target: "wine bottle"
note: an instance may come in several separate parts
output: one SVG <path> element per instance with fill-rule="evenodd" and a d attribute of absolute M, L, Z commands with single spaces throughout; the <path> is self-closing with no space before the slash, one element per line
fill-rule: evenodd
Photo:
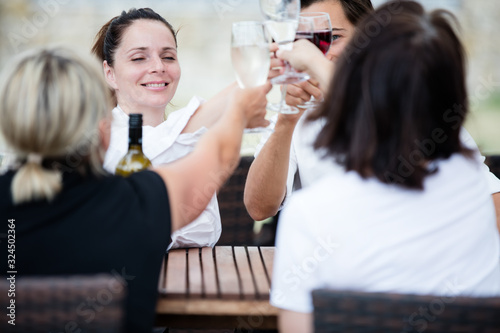
<path fill-rule="evenodd" d="M 133 173 L 146 169 L 152 165 L 150 160 L 145 156 L 142 150 L 142 114 L 129 114 L 129 144 L 128 151 L 124 157 L 119 162 L 116 168 L 115 174 L 120 175 L 125 177 L 130 175 Z"/>

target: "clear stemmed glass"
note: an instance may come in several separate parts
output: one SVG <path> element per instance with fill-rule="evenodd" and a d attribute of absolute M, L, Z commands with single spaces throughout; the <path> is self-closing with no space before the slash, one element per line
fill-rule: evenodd
<path fill-rule="evenodd" d="M 300 10 L 300 0 L 260 0 L 260 8 L 266 19 L 266 27 L 271 36 L 278 45 L 280 49 L 291 50 L 295 39 L 295 33 L 297 29 Z M 306 73 L 298 73 L 293 70 L 288 63 L 285 63 L 285 73 L 270 80 L 272 84 L 282 84 L 281 99 L 280 104 L 268 104 L 268 110 L 290 114 L 294 114 L 299 112 L 298 108 L 287 106 L 285 100 L 287 84 L 300 82 L 310 79 Z"/>
<path fill-rule="evenodd" d="M 295 35 L 299 22 L 300 4 L 300 0 L 260 0 L 260 7 L 267 20 L 266 23 L 266 28 L 281 50 L 291 50 L 295 39 Z M 288 63 L 286 63 L 285 73 L 272 79 L 270 83 L 277 84 L 288 84 L 301 82 L 309 79 L 309 76 L 305 73 L 298 73 L 292 69 Z"/>
<path fill-rule="evenodd" d="M 313 28 L 313 33 L 311 34 L 308 32 L 302 32 L 299 26 L 296 35 L 296 39 L 308 39 L 314 44 L 326 55 L 330 48 L 332 40 L 332 31 L 330 18 L 328 13 L 320 12 L 310 12 L 306 13 L 300 13 L 300 20 L 308 19 L 312 22 Z M 321 103 L 312 96 L 310 100 L 301 105 L 297 105 L 297 107 L 302 108 L 312 108 L 316 107 Z"/>
<path fill-rule="evenodd" d="M 233 23 L 232 27 L 231 50 L 231 57 L 233 66 L 238 84 L 241 88 L 249 88 L 263 85 L 267 79 L 270 65 L 269 48 L 269 43 L 265 31 L 265 27 L 262 22 L 254 21 L 241 21 Z M 257 128 L 245 129 L 245 133 L 252 133 L 272 130 L 270 126 Z"/>
<path fill-rule="evenodd" d="M 296 0 L 261 0 L 260 2 L 262 11 L 268 20 L 266 23 L 266 28 L 270 35 L 278 45 L 280 50 L 291 50 L 296 39 L 295 33 L 299 28 L 303 34 L 310 33 L 309 39 L 312 39 L 313 27 L 312 21 L 299 19 L 300 1 Z M 288 114 L 295 114 L 300 112 L 296 107 L 292 107 L 286 104 L 287 84 L 297 83 L 308 80 L 311 77 L 306 73 L 298 73 L 290 66 L 288 62 L 285 62 L 285 70 L 283 74 L 270 80 L 272 84 L 282 84 L 280 104 L 268 104 L 268 110 Z"/>

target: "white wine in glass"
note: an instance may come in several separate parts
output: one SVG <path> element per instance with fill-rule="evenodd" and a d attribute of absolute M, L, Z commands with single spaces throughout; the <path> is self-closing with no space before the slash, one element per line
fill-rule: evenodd
<path fill-rule="evenodd" d="M 233 22 L 231 49 L 231 56 L 233 67 L 235 71 L 237 82 L 241 88 L 249 88 L 262 85 L 266 82 L 268 75 L 270 63 L 269 46 L 265 36 L 264 26 L 261 22 L 251 21 Z"/>
<path fill-rule="evenodd" d="M 262 85 L 267 81 L 270 65 L 270 58 L 269 43 L 265 32 L 265 28 L 262 22 L 254 21 L 240 21 L 232 24 L 231 55 L 232 63 L 238 84 L 242 88 L 250 88 Z M 271 127 L 265 127 L 245 129 L 245 133 L 251 133 L 268 131 L 272 131 Z"/>
<path fill-rule="evenodd" d="M 260 8 L 266 19 L 266 26 L 273 39 L 279 46 L 280 50 L 291 50 L 295 39 L 295 35 L 299 22 L 300 4 L 300 0 L 260 0 Z M 310 77 L 305 73 L 298 73 L 291 68 L 287 62 L 285 62 L 285 72 L 281 75 L 274 77 L 271 81 L 272 84 L 291 84 L 301 82 L 309 79 Z"/>

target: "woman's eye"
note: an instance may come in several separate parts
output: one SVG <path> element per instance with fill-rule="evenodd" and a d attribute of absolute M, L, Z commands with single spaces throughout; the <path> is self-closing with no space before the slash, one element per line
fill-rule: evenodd
<path fill-rule="evenodd" d="M 168 60 L 175 60 L 175 58 L 173 57 L 163 57 L 163 59 Z"/>
<path fill-rule="evenodd" d="M 132 61 L 140 61 L 145 59 L 141 57 L 136 57 L 138 58 L 133 58 Z"/>
<path fill-rule="evenodd" d="M 338 35 L 332 35 L 332 42 L 340 38 L 342 36 Z"/>

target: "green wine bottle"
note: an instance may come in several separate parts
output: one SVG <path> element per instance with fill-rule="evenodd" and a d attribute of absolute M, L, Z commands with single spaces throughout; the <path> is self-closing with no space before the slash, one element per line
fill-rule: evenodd
<path fill-rule="evenodd" d="M 126 177 L 136 172 L 146 169 L 152 165 L 150 160 L 145 156 L 142 150 L 142 114 L 129 114 L 129 146 L 128 151 L 124 157 L 119 162 L 116 168 L 115 174 Z"/>

